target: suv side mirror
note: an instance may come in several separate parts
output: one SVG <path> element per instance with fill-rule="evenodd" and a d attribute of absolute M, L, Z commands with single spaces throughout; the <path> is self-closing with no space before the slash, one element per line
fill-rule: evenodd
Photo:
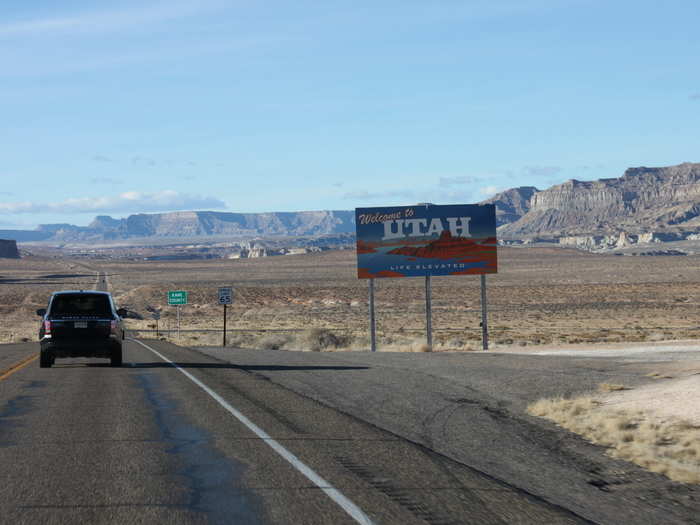
<path fill-rule="evenodd" d="M 128 312 L 126 309 L 122 308 L 121 308 L 117 310 L 117 315 L 122 318 L 127 316 Z"/>
<path fill-rule="evenodd" d="M 36 310 L 36 314 L 39 316 L 43 317 L 46 313 L 48 311 L 44 308 L 43 308 Z"/>

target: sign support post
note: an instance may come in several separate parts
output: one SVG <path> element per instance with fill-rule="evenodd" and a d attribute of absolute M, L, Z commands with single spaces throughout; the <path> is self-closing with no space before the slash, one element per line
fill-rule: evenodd
<path fill-rule="evenodd" d="M 487 306 L 486 283 L 486 278 L 485 274 L 481 274 L 481 296 L 482 318 L 481 327 L 482 325 L 482 346 L 484 351 L 488 350 L 488 334 L 487 311 Z"/>
<path fill-rule="evenodd" d="M 223 337 L 222 346 L 226 348 L 227 319 L 227 305 L 232 304 L 233 300 L 233 288 L 229 287 L 221 287 L 218 291 L 218 296 L 219 304 L 223 304 Z"/>
<path fill-rule="evenodd" d="M 178 342 L 180 339 L 180 305 L 188 305 L 188 292 L 181 290 L 177 290 L 173 291 L 168 291 L 168 305 L 176 305 L 177 319 L 177 334 Z"/>
<path fill-rule="evenodd" d="M 433 344 L 432 331 L 432 312 L 431 289 L 431 276 L 426 274 L 425 279 L 425 289 L 426 311 L 426 333 L 427 345 L 432 349 Z"/>
<path fill-rule="evenodd" d="M 370 335 L 370 348 L 371 352 L 376 352 L 376 325 L 375 312 L 374 289 L 374 279 L 370 277 L 369 282 L 369 313 Z"/>
<path fill-rule="evenodd" d="M 223 339 L 222 346 L 226 348 L 226 335 L 227 325 L 226 327 L 227 319 L 227 305 L 228 304 L 224 303 L 223 308 Z"/>

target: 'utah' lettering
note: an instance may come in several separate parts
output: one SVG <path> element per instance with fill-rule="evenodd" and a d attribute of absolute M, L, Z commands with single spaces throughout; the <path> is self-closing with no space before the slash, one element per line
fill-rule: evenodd
<path fill-rule="evenodd" d="M 470 238 L 471 234 L 469 226 L 471 217 L 448 217 L 446 220 L 448 225 L 447 229 L 440 218 L 433 218 L 429 224 L 427 219 L 411 219 L 383 221 L 384 235 L 383 240 L 395 239 L 409 237 L 418 237 L 440 235 L 444 230 L 448 229 L 453 237 L 457 237 Z"/>

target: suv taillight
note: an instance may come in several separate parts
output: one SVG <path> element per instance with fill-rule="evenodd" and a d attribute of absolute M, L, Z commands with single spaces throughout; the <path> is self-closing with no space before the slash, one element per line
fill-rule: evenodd
<path fill-rule="evenodd" d="M 50 335 L 51 333 L 51 321 L 47 320 L 46 319 L 43 323 L 43 324 L 45 335 Z"/>
<path fill-rule="evenodd" d="M 110 330 L 111 334 L 117 334 L 118 326 L 118 324 L 116 320 L 112 320 L 110 323 Z"/>

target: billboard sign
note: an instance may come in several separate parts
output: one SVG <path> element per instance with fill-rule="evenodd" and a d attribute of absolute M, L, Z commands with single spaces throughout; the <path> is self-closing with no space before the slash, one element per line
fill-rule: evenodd
<path fill-rule="evenodd" d="M 188 292 L 179 290 L 177 291 L 168 291 L 168 305 L 184 305 L 188 304 Z"/>
<path fill-rule="evenodd" d="M 357 264 L 358 278 L 413 277 L 432 275 L 468 275 L 497 273 L 497 249 L 495 205 L 421 205 L 369 208 L 356 208 Z"/>

